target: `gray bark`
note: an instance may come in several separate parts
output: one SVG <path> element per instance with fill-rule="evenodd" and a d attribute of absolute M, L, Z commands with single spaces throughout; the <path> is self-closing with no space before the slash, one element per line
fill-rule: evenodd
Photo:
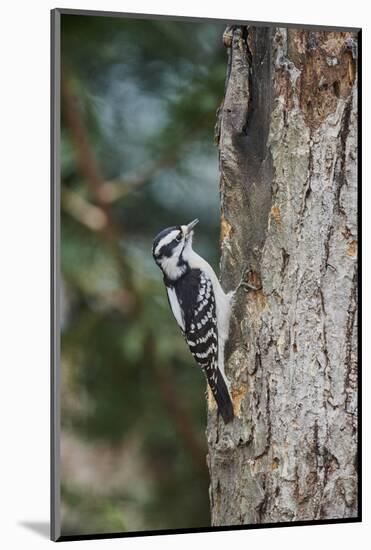
<path fill-rule="evenodd" d="M 217 414 L 213 398 L 209 395 L 208 429 L 211 513 L 213 526 L 357 517 L 357 126 L 357 34 L 347 32 L 317 32 L 280 28 L 231 27 L 225 31 L 224 40 L 229 52 L 229 64 L 224 102 L 218 114 L 217 135 L 220 156 L 221 226 L 221 279 L 225 291 L 235 288 L 247 267 L 246 277 L 258 290 L 240 290 L 234 312 L 226 358 L 226 373 L 231 382 L 236 419 L 226 427 Z"/>

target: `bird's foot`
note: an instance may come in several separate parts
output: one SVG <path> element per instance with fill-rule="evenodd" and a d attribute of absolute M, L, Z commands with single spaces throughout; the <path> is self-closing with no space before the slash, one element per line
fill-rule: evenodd
<path fill-rule="evenodd" d="M 247 266 L 243 271 L 240 281 L 234 293 L 236 294 L 241 287 L 246 292 L 251 290 L 256 291 L 261 290 L 262 286 L 259 278 L 257 274 L 251 269 Z"/>

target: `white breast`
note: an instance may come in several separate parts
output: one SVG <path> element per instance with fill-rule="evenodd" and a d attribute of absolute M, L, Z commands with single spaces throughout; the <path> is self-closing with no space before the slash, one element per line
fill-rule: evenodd
<path fill-rule="evenodd" d="M 185 330 L 185 326 L 181 308 L 180 307 L 176 294 L 175 289 L 170 287 L 166 287 L 167 292 L 171 308 L 174 316 L 179 326 L 183 331 Z"/>
<path fill-rule="evenodd" d="M 219 341 L 228 339 L 229 331 L 229 324 L 231 312 L 231 299 L 230 295 L 225 294 L 214 271 L 210 265 L 201 257 L 191 249 L 188 253 L 187 259 L 190 267 L 199 269 L 208 275 L 211 281 L 213 288 L 216 304 L 216 308 L 218 320 Z"/>
<path fill-rule="evenodd" d="M 224 367 L 224 353 L 225 343 L 229 336 L 229 327 L 231 314 L 232 302 L 231 294 L 225 294 L 213 269 L 206 261 L 191 249 L 188 251 L 187 258 L 189 265 L 193 268 L 197 268 L 207 274 L 212 283 L 215 298 L 218 330 L 218 366 L 229 389 L 230 384 L 225 374 Z"/>

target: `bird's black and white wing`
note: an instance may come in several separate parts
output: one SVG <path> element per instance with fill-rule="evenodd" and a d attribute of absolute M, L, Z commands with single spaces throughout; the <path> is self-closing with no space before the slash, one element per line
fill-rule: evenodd
<path fill-rule="evenodd" d="M 183 333 L 192 354 L 206 376 L 209 385 L 224 421 L 229 423 L 233 418 L 233 407 L 225 380 L 218 367 L 218 334 L 216 305 L 214 292 L 211 280 L 204 272 L 198 269 L 191 269 L 173 286 L 166 286 L 170 305 L 175 318 Z"/>

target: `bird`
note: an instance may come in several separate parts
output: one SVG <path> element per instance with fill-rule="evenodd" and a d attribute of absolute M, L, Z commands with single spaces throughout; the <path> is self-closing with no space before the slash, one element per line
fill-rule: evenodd
<path fill-rule="evenodd" d="M 231 422 L 234 417 L 233 403 L 230 390 L 230 384 L 225 374 L 224 361 L 224 349 L 229 336 L 229 328 L 232 308 L 235 292 L 225 293 L 213 269 L 206 260 L 194 251 L 192 246 L 195 227 L 200 220 L 196 219 L 187 224 L 169 227 L 158 233 L 153 242 L 152 253 L 155 262 L 162 272 L 170 308 L 193 356 L 205 375 L 209 386 L 216 402 L 218 410 L 225 424 Z"/>

